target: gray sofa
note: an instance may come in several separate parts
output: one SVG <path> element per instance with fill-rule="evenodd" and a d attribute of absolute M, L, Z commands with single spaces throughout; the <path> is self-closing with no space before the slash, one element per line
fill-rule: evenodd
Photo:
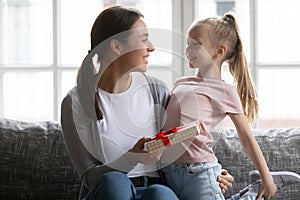
<path fill-rule="evenodd" d="M 5 119 L 0 119 L 0 199 L 56 199 L 77 199 L 78 194 L 80 187 L 80 182 L 78 176 L 73 168 L 63 141 L 60 124 L 52 122 L 24 122 Z M 271 170 L 286 170 L 293 171 L 300 174 L 300 128 L 292 128 L 288 129 L 260 130 L 253 130 L 257 140 L 260 145 Z M 230 129 L 221 129 L 214 132 L 217 136 L 216 140 L 216 144 L 214 148 L 221 164 L 235 177 L 234 188 L 225 193 L 227 197 L 248 185 L 248 172 L 254 167 L 240 146 L 239 140 L 234 130 Z M 300 200 L 300 184 L 296 184 L 280 190 L 274 199 L 296 200 Z"/>

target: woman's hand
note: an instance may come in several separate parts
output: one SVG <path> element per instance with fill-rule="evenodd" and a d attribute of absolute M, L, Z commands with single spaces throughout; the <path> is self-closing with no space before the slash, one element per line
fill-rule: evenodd
<path fill-rule="evenodd" d="M 133 165 L 133 166 L 139 164 L 137 163 L 142 163 L 148 165 L 154 164 L 156 162 L 161 158 L 163 151 L 163 149 L 154 152 L 148 153 L 150 152 L 145 151 L 144 146 L 145 142 L 147 142 L 151 140 L 151 138 L 143 137 L 134 145 L 132 149 L 130 149 L 126 154 L 125 152 L 125 157 L 130 164 Z"/>
<path fill-rule="evenodd" d="M 218 176 L 217 180 L 220 184 L 219 183 L 222 193 L 224 194 L 228 189 L 232 187 L 232 182 L 233 184 L 234 180 L 233 176 L 230 175 L 227 171 L 228 170 L 222 169 L 221 174 L 222 175 Z"/>

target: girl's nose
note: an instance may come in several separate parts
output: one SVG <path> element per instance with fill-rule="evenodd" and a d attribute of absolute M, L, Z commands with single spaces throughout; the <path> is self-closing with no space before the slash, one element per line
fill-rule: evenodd
<path fill-rule="evenodd" d="M 188 58 L 190 52 L 191 52 L 189 48 L 187 47 L 185 50 L 185 54 Z"/>
<path fill-rule="evenodd" d="M 191 52 L 190 46 L 186 46 L 185 51 L 186 52 Z"/>

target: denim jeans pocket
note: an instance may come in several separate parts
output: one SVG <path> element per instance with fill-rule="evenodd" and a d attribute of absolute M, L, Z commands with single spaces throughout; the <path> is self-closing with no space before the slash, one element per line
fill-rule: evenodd
<path fill-rule="evenodd" d="M 198 163 L 190 164 L 186 165 L 187 169 L 187 176 L 185 180 L 185 185 L 187 189 L 182 194 L 182 196 L 187 197 L 189 197 L 184 199 L 198 199 L 201 197 L 200 199 L 211 200 L 223 200 L 224 198 L 222 194 L 221 190 L 217 181 L 217 177 L 220 173 L 220 169 L 221 169 L 220 165 L 217 163 L 211 162 L 213 163 Z"/>
<path fill-rule="evenodd" d="M 190 164 L 187 164 L 187 173 L 192 175 L 201 173 L 206 167 L 205 168 L 205 163 L 194 163 Z"/>

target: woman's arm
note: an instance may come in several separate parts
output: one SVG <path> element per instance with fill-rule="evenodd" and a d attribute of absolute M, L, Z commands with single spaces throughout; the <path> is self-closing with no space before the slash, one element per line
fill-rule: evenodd
<path fill-rule="evenodd" d="M 72 108 L 72 97 L 68 94 L 64 99 L 62 103 L 61 110 L 61 122 L 63 135 L 66 146 L 70 157 L 74 167 L 79 175 L 84 185 L 88 188 L 93 185 L 100 176 L 109 171 L 115 171 L 116 169 L 109 166 L 119 165 L 119 163 L 122 163 L 124 167 L 124 171 L 130 171 L 133 167 L 126 160 L 123 155 L 118 159 L 112 163 L 104 165 L 90 154 L 81 141 L 76 129 L 74 122 Z"/>
<path fill-rule="evenodd" d="M 248 121 L 244 114 L 229 114 L 230 117 L 235 125 L 241 143 L 245 150 L 247 154 L 254 164 L 260 173 L 262 180 L 263 180 L 263 184 L 262 188 L 268 187 L 268 191 L 261 191 L 261 193 L 266 193 L 264 194 L 259 194 L 259 196 L 265 195 L 265 197 L 270 197 L 274 195 L 276 191 L 276 186 L 274 185 L 272 176 L 271 176 L 266 162 L 260 148 L 257 143 L 252 133 L 248 124 Z"/>
<path fill-rule="evenodd" d="M 230 188 L 232 188 L 232 183 L 233 185 L 234 180 L 233 176 L 230 175 L 227 171 L 228 170 L 222 169 L 221 173 L 222 174 L 218 176 L 217 181 L 218 181 L 223 194 Z"/>
<path fill-rule="evenodd" d="M 126 173 L 132 170 L 138 163 L 151 164 L 151 165 L 159 160 L 162 154 L 162 151 L 159 151 L 151 153 L 147 153 L 144 149 L 144 143 L 151 139 L 145 137 L 140 139 L 129 151 L 125 153 L 117 159 L 111 162 L 103 164 L 98 160 L 86 149 L 81 140 L 78 134 L 76 127 L 74 123 L 72 107 L 72 99 L 70 95 L 69 95 L 64 98 L 62 103 L 61 110 L 61 122 L 63 135 L 64 139 L 68 152 L 73 164 L 83 183 L 87 188 L 91 187 L 104 173 L 111 171 L 120 171 Z"/>

